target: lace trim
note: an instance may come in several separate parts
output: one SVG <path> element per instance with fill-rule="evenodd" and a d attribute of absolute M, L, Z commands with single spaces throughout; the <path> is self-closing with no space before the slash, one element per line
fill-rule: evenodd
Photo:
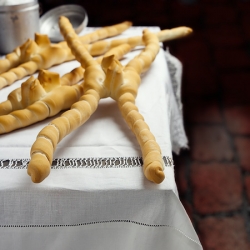
<path fill-rule="evenodd" d="M 144 164 L 141 157 L 114 157 L 112 158 L 75 158 L 55 159 L 52 163 L 51 169 L 55 169 L 78 168 L 123 168 L 140 167 Z M 30 159 L 0 159 L 0 169 L 26 169 Z M 163 156 L 163 160 L 166 167 L 174 167 L 173 159 L 167 156 Z"/>

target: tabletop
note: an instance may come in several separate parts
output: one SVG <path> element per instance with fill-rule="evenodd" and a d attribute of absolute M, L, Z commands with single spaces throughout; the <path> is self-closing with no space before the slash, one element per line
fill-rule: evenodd
<path fill-rule="evenodd" d="M 50 118 L 36 124 L 0 136 L 0 249 L 108 249 L 202 249 L 195 231 L 179 199 L 174 174 L 174 163 L 172 159 L 172 151 L 177 152 L 183 147 L 188 146 L 182 122 L 181 100 L 180 95 L 181 71 L 181 63 L 166 50 L 162 47 L 149 70 L 143 74 L 136 102 L 140 111 L 161 148 L 165 167 L 164 171 L 166 178 L 161 184 L 155 184 L 145 179 L 142 169 L 142 160 L 140 148 L 134 136 L 124 121 L 114 100 L 109 98 L 101 100 L 97 110 L 88 121 L 61 141 L 55 153 L 50 175 L 43 182 L 38 184 L 32 183 L 26 169 L 30 158 L 30 148 L 40 130 L 54 118 Z M 51 71 L 57 72 L 61 75 L 80 65 L 77 61 L 72 61 L 50 68 Z M 8 94 L 15 88 L 21 85 L 22 80 L 0 91 L 0 102 L 6 100 Z M 145 27 L 132 27 L 121 36 L 131 36 L 140 34 Z M 139 53 L 142 48 L 138 47 L 127 55 L 121 62 L 125 63 Z M 146 27 L 154 31 L 158 31 L 159 27 Z M 87 28 L 86 32 L 90 32 L 92 28 Z"/>

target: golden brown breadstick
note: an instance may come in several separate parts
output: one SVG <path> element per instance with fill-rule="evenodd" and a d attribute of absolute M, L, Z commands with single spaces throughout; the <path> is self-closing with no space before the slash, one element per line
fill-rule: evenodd
<path fill-rule="evenodd" d="M 23 100 L 20 102 L 25 108 L 18 110 L 16 110 L 7 115 L 0 116 L 0 134 L 7 133 L 17 129 L 22 128 L 35 123 L 49 117 L 53 116 L 57 114 L 62 110 L 68 109 L 74 103 L 79 100 L 80 97 L 83 93 L 83 89 L 82 85 L 65 86 L 61 86 L 60 83 L 59 74 L 56 75 L 56 73 L 43 71 L 41 75 L 36 79 L 33 77 L 29 78 L 25 83 L 28 87 L 26 89 L 22 89 L 22 96 Z M 47 84 L 46 78 L 52 80 L 54 84 Z M 33 92 L 34 88 L 37 91 Z M 25 98 L 27 93 L 28 97 Z M 51 90 L 51 85 L 53 87 Z"/>
<path fill-rule="evenodd" d="M 20 52 L 19 65 L 18 67 L 9 69 L 9 71 L 1 74 L 0 77 L 0 89 L 6 86 L 13 84 L 17 80 L 19 80 L 26 76 L 30 75 L 34 73 L 39 69 L 47 69 L 54 65 L 75 59 L 72 54 L 65 41 L 55 44 L 50 43 L 50 41 L 47 35 L 35 34 L 35 41 L 28 39 L 23 45 L 15 50 Z M 98 40 L 117 35 L 129 28 L 133 24 L 127 21 L 122 23 L 110 26 L 104 27 L 83 36 L 80 39 L 82 43 L 87 43 L 94 42 Z M 5 59 L 4 61 L 0 60 L 0 69 L 2 61 L 5 69 L 6 69 L 7 62 Z M 12 53 L 5 58 L 13 58 L 18 53 Z M 13 66 L 11 63 L 8 65 Z"/>
<path fill-rule="evenodd" d="M 74 31 L 72 26 L 67 18 L 61 17 L 59 23 L 60 29 L 72 52 L 85 70 L 84 77 L 85 81 L 84 86 L 84 94 L 79 101 L 72 105 L 71 109 L 62 114 L 60 117 L 54 120 L 40 132 L 31 149 L 31 158 L 27 170 L 33 182 L 40 182 L 49 175 L 54 152 L 58 143 L 65 136 L 85 122 L 96 109 L 100 99 L 110 96 L 117 101 L 125 120 L 135 134 L 141 147 L 144 161 L 144 174 L 151 182 L 160 183 L 164 179 L 163 164 L 160 149 L 153 136 L 134 103 L 140 82 L 140 73 L 148 69 L 148 68 L 155 58 L 159 50 L 159 39 L 154 35 L 146 30 L 143 35 L 145 40 L 146 48 L 124 68 L 118 60 L 112 55 L 103 58 L 101 66 L 96 62 L 81 43 Z"/>
<path fill-rule="evenodd" d="M 54 88 L 59 86 L 68 85 L 68 86 L 73 85 L 77 83 L 83 79 L 83 72 L 84 72 L 83 68 L 79 67 L 64 75 L 59 79 L 59 75 L 56 73 L 41 70 L 38 75 L 39 84 L 34 84 L 35 78 L 32 76 L 26 81 L 22 83 L 21 87 L 14 90 L 9 94 L 6 101 L 0 103 L 0 115 L 6 115 L 13 111 L 23 109 L 44 97 L 48 92 Z"/>
<path fill-rule="evenodd" d="M 85 70 L 81 67 L 79 67 L 72 70 L 72 71 L 63 75 L 60 80 L 60 83 L 63 87 L 64 85 L 71 86 L 77 83 L 83 79 L 84 71 Z"/>
<path fill-rule="evenodd" d="M 9 70 L 10 69 L 15 67 L 19 65 L 20 63 L 20 56 L 18 52 L 19 51 L 20 51 L 19 47 L 17 48 L 13 51 L 13 52 L 6 55 L 5 58 L 1 59 L 0 60 L 0 74 Z"/>
<path fill-rule="evenodd" d="M 52 85 L 58 82 L 58 75 L 57 73 L 48 73 L 48 71 L 40 71 L 38 75 L 38 79 L 40 80 L 40 84 L 33 85 L 32 90 L 29 85 L 34 81 L 34 77 L 30 77 L 27 81 L 22 84 L 20 88 L 13 90 L 8 96 L 6 101 L 0 103 L 0 115 L 6 115 L 15 110 L 19 110 L 23 109 L 37 101 L 47 94 L 50 90 L 57 86 Z M 67 73 L 60 78 L 60 86 L 65 86 L 63 85 L 71 86 L 77 83 L 83 79 L 84 70 L 81 66 L 70 71 L 72 72 Z M 115 55 L 117 59 L 121 58 L 132 48 L 127 44 L 121 44 L 121 45 L 111 49 L 104 55 L 106 56 L 111 54 Z M 102 55 L 96 59 L 99 64 L 103 57 Z M 22 97 L 22 93 L 24 93 L 24 97 Z M 26 100 L 26 103 L 23 101 Z"/>
<path fill-rule="evenodd" d="M 6 56 L 6 59 L 0 60 L 0 68 L 4 69 L 0 73 L 4 72 L 8 70 L 10 71 L 0 75 L 0 89 L 11 84 L 17 80 L 34 73 L 39 69 L 47 69 L 52 66 L 67 61 L 73 60 L 74 58 L 70 50 L 65 42 L 61 42 L 57 44 L 50 44 L 48 37 L 44 35 L 35 34 L 35 42 L 30 39 L 24 44 L 16 49 L 15 52 L 11 53 Z M 131 22 L 126 21 L 120 24 L 102 28 L 96 31 L 81 37 L 80 38 L 81 42 L 85 44 L 91 55 L 95 56 L 103 54 L 112 48 L 124 43 L 127 43 L 133 47 L 139 45 L 143 45 L 142 37 L 140 36 L 108 41 L 100 41 L 93 44 L 86 44 L 95 41 L 108 37 L 114 36 L 119 34 L 131 26 Z M 187 27 L 179 27 L 171 29 L 163 30 L 157 33 L 158 38 L 160 42 L 163 42 L 183 37 L 192 33 L 192 29 Z M 31 58 L 30 53 L 37 55 L 36 59 Z M 54 60 L 45 55 L 52 55 L 51 54 L 55 55 Z M 16 68 L 12 68 L 18 65 L 20 65 Z"/>
<path fill-rule="evenodd" d="M 139 46 L 140 45 L 144 45 L 143 41 L 142 36 L 133 36 L 135 37 L 121 38 L 123 39 L 106 40 L 98 41 L 92 44 L 87 44 L 87 49 L 90 53 L 93 56 L 97 56 L 103 54 L 108 50 L 121 44 L 125 44 L 126 43 L 133 47 Z M 184 26 L 180 27 L 169 29 L 162 30 L 156 33 L 157 36 L 159 40 L 159 42 L 164 42 L 184 37 L 189 35 L 192 33 L 192 29 L 188 27 Z"/>
<path fill-rule="evenodd" d="M 160 148 L 155 139 L 148 126 L 144 120 L 143 116 L 139 113 L 138 109 L 135 104 L 136 95 L 133 93 L 137 93 L 138 88 L 139 84 L 139 76 L 142 72 L 146 71 L 154 60 L 159 50 L 159 42 L 156 36 L 146 30 L 144 32 L 143 38 L 146 45 L 145 49 L 137 56 L 128 63 L 124 69 L 124 78 L 129 86 L 127 86 L 125 90 L 123 84 L 115 97 L 118 103 L 118 105 L 125 120 L 135 135 L 141 148 L 143 160 L 143 168 L 144 174 L 148 180 L 156 183 L 160 183 L 164 180 L 165 176 L 163 171 L 164 167 Z"/>

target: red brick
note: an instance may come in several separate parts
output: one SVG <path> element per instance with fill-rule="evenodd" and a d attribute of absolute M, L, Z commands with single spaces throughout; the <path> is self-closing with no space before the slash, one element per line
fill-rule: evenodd
<path fill-rule="evenodd" d="M 229 137 L 227 133 L 223 127 L 219 125 L 197 125 L 192 127 L 190 138 L 190 145 L 192 158 L 195 160 L 204 162 L 209 161 L 220 161 L 225 160 L 230 161 L 233 159 L 234 155 L 230 142 Z"/>
<path fill-rule="evenodd" d="M 235 216 L 230 218 L 219 218 L 209 217 L 201 220 L 198 225 L 201 242 L 204 247 L 204 250 L 249 250 L 250 247 L 245 226 L 245 223 L 243 218 L 239 216 Z"/>
<path fill-rule="evenodd" d="M 250 107 L 249 105 L 247 106 L 239 106 L 226 108 L 224 111 L 225 112 L 225 116 L 226 124 L 230 132 L 234 134 L 247 135 L 249 135 L 250 133 L 250 115 L 249 117 L 250 111 Z"/>
<path fill-rule="evenodd" d="M 240 48 L 230 49 L 224 49 L 220 48 L 214 50 L 214 59 L 217 67 L 221 68 L 222 69 L 231 69 L 235 70 L 245 68 L 245 69 L 249 69 L 250 65 L 250 58 L 246 50 Z"/>
<path fill-rule="evenodd" d="M 218 87 L 216 79 L 216 73 L 215 68 L 207 65 L 195 65 L 191 63 L 190 64 L 184 65 L 183 74 L 183 95 L 187 95 L 189 97 L 190 95 L 201 96 L 208 96 L 215 95 L 218 91 Z"/>
<path fill-rule="evenodd" d="M 239 137 L 235 139 L 235 142 L 239 158 L 241 167 L 246 170 L 249 171 L 250 171 L 250 139 L 248 138 Z"/>
<path fill-rule="evenodd" d="M 248 199 L 249 205 L 250 203 L 250 176 L 246 176 L 245 179 L 245 183 L 246 191 Z"/>
<path fill-rule="evenodd" d="M 217 101 L 213 100 L 207 100 L 209 101 L 203 100 L 204 99 L 200 100 L 195 99 L 193 102 L 189 102 L 184 104 L 184 109 L 183 107 L 185 119 L 186 117 L 189 122 L 207 123 L 205 122 L 212 123 L 222 123 L 222 118 L 219 109 Z"/>
<path fill-rule="evenodd" d="M 242 180 L 240 168 L 234 164 L 221 164 L 217 163 L 205 164 L 199 164 L 197 163 L 192 165 L 191 170 L 191 181 L 193 196 L 193 201 L 194 207 L 197 212 L 201 214 L 209 214 L 218 212 L 229 211 L 237 209 L 241 206 L 242 202 Z"/>
<path fill-rule="evenodd" d="M 178 189 L 178 190 L 180 194 L 181 195 L 186 193 L 188 187 L 188 183 L 187 179 L 186 170 L 187 167 L 184 160 L 183 160 L 180 155 L 180 159 L 178 156 L 178 159 L 175 160 L 176 178 L 176 182 Z"/>
<path fill-rule="evenodd" d="M 226 73 L 221 75 L 221 82 L 223 95 L 223 99 L 225 103 L 227 106 L 229 105 L 250 104 L 250 100 L 249 96 L 250 90 L 250 73 L 246 72 L 232 72 L 230 73 Z"/>

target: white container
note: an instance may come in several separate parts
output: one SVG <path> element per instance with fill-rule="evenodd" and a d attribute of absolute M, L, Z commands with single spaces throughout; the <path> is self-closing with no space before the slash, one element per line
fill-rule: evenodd
<path fill-rule="evenodd" d="M 9 5 L 0 5 L 0 54 L 4 55 L 9 53 L 13 51 L 17 47 L 21 45 L 29 38 L 34 39 L 35 32 L 40 32 L 39 19 L 39 5 L 37 0 L 29 1 L 25 0 L 23 4 Z"/>

